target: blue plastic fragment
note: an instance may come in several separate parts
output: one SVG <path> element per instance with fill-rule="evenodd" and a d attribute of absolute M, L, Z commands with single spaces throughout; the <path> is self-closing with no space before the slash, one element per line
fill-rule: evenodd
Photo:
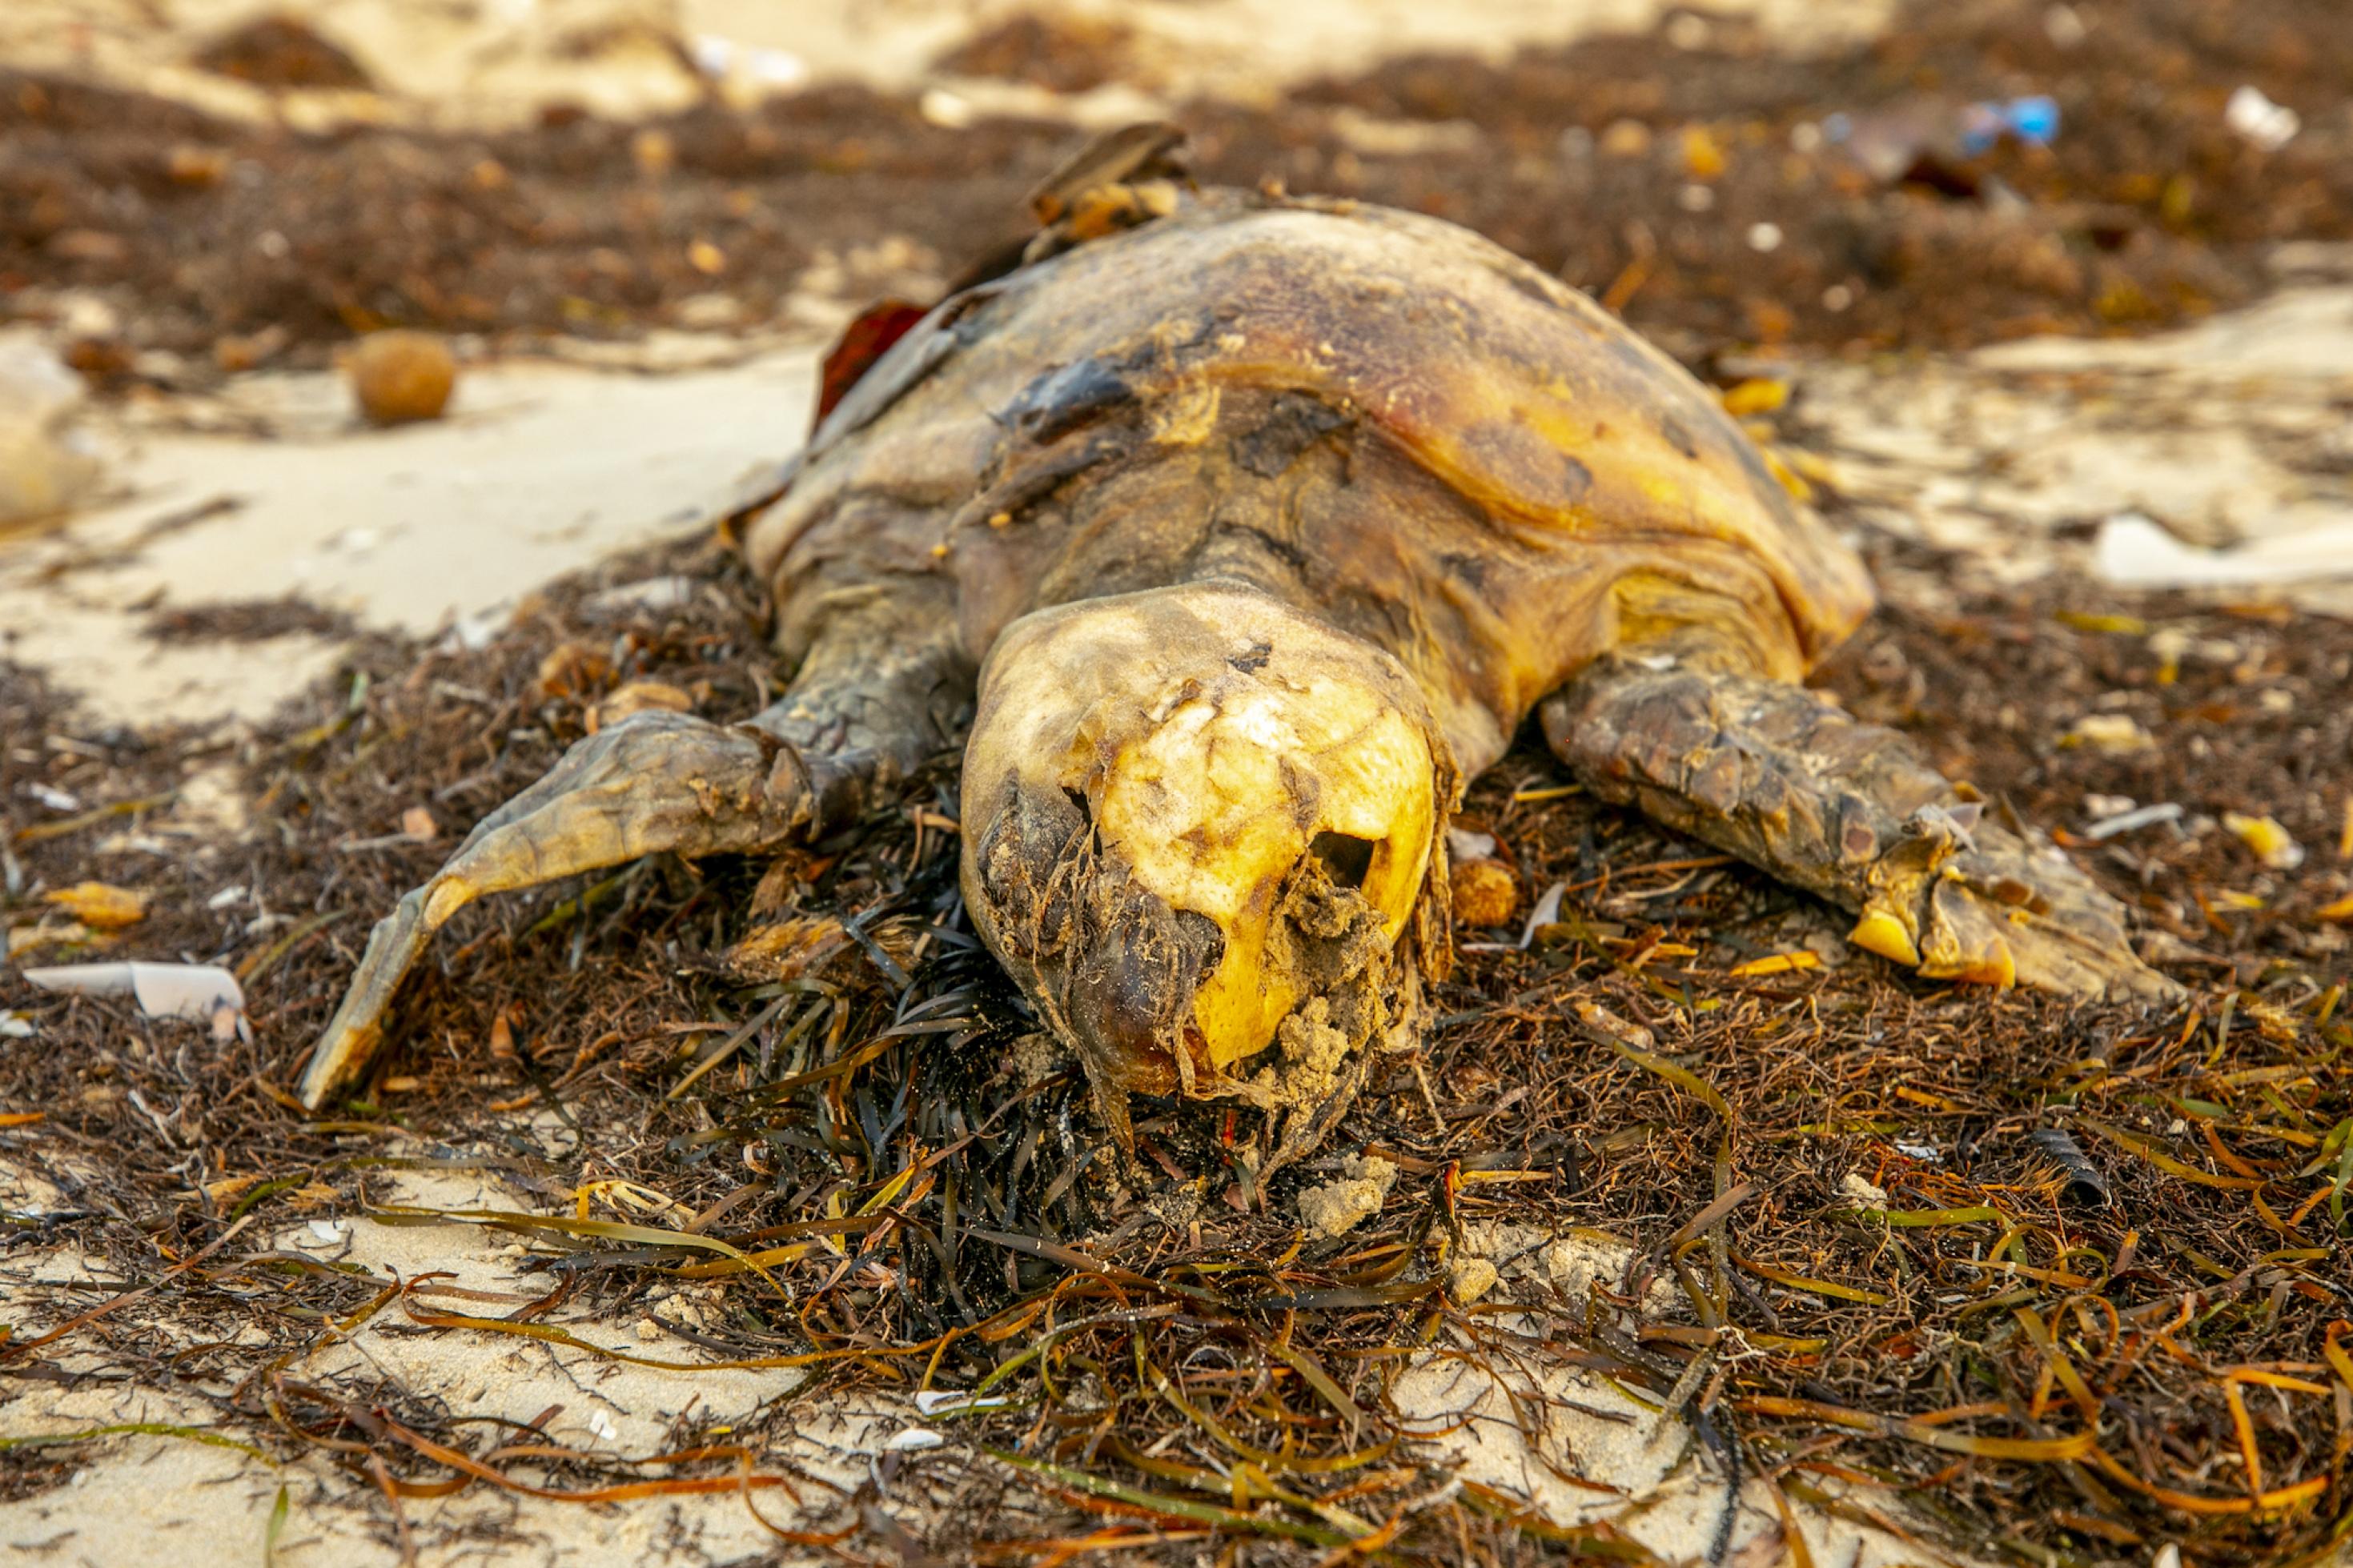
<path fill-rule="evenodd" d="M 2048 95 L 2031 95 L 2010 100 L 2005 116 L 2010 132 L 2023 141 L 2033 145 L 2047 145 L 2056 138 L 2061 125 L 2061 110 L 2055 100 Z"/>
<path fill-rule="evenodd" d="M 2029 145 L 2047 146 L 2054 140 L 2060 128 L 2061 111 L 2056 100 L 2048 95 L 2035 94 L 2000 102 L 1982 101 L 1967 106 L 1960 115 L 1960 142 L 1965 153 L 1974 155 L 1988 150 L 2008 134 Z"/>

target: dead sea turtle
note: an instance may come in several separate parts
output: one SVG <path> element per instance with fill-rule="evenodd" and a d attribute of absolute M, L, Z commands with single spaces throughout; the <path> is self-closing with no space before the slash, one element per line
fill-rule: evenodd
<path fill-rule="evenodd" d="M 776 600 L 778 654 L 797 671 L 784 697 L 741 725 L 647 711 L 581 741 L 543 780 L 480 823 L 440 872 L 382 922 L 301 1087 L 313 1108 L 353 1079 L 378 1043 L 393 992 L 432 931 L 470 900 L 666 851 L 690 856 L 772 850 L 854 819 L 925 759 L 962 742 L 963 889 L 976 928 L 1091 1080 L 1110 1126 L 1124 1136 L 1130 1093 L 1230 1096 L 1282 1111 L 1278 1159 L 1321 1137 L 1381 1049 L 1413 1046 L 1426 1022 L 1421 988 L 1449 963 L 1445 826 L 1462 782 L 1497 761 L 1529 712 L 1576 778 L 1854 913 L 1856 943 L 1928 975 L 2094 995 L 2158 996 L 2172 987 L 2132 954 L 2119 908 L 2063 858 L 1994 823 L 1894 732 L 1858 722 L 1799 681 L 1871 608 L 1858 558 L 1789 497 L 1705 389 L 1582 295 L 1459 226 L 1363 204 L 1189 187 L 1172 176 L 1169 137 L 1145 132 L 1081 159 L 1037 201 L 1047 226 L 1019 266 L 957 292 L 907 329 L 843 395 L 741 538 Z"/>

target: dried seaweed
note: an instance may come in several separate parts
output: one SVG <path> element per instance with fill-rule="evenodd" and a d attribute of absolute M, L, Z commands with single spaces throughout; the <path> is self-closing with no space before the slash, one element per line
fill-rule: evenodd
<path fill-rule="evenodd" d="M 2300 878 L 2254 868 L 2227 835 L 2164 831 L 2085 859 L 2179 947 L 2199 999 L 2163 1015 L 1930 986 L 1846 952 L 1806 900 L 1553 784 L 1548 760 L 1519 752 L 1479 785 L 1467 809 L 1559 903 L 1525 945 L 1469 954 L 1422 1059 L 1384 1064 L 1332 1146 L 1377 1152 L 1401 1172 L 1379 1215 L 1340 1238 L 1306 1238 L 1292 1207 L 1314 1166 L 1260 1183 L 1241 1161 L 1250 1111 L 1141 1103 L 1134 1163 L 1105 1147 L 1081 1079 L 1023 1044 L 1036 1027 L 962 915 L 947 759 L 894 811 L 777 863 L 660 864 L 462 914 L 364 1098 L 307 1121 L 282 1092 L 348 969 L 362 921 L 435 858 L 429 845 L 344 856 L 425 802 L 446 822 L 488 810 L 582 731 L 596 693 L 546 697 L 534 672 L 565 636 L 615 644 L 614 676 L 710 685 L 713 712 L 753 706 L 760 605 L 733 566 L 697 547 L 559 587 L 532 620 L 479 653 L 377 646 L 247 758 L 263 833 L 220 860 L 194 848 L 140 877 L 154 941 L 242 969 L 253 1005 L 253 1044 L 89 999 L 16 998 L 48 1048 L 4 1058 L 0 1152 L 67 1181 L 55 1211 L 9 1215 L 11 1241 L 69 1236 L 125 1283 L 99 1300 L 25 1300 L 48 1329 L 0 1344 L 0 1388 L 35 1388 L 55 1368 L 174 1369 L 216 1413 L 212 1434 L 281 1459 L 325 1454 L 378 1509 L 481 1485 L 575 1501 L 738 1493 L 781 1542 L 883 1557 L 903 1546 L 994 1562 L 1192 1556 L 1210 1542 L 1249 1541 L 1254 1560 L 1646 1557 L 1623 1527 L 1566 1519 L 1454 1468 L 1440 1419 L 1394 1399 L 1396 1375 L 1424 1355 L 1500 1379 L 1531 1434 L 1571 1410 L 1530 1369 L 1585 1368 L 1695 1435 L 1722 1473 L 1767 1477 L 1777 1499 L 1932 1532 L 1944 1550 L 2107 1561 L 2166 1539 L 2200 1564 L 2314 1560 L 2353 1531 L 2353 1331 L 2344 1263 L 2353 1143 L 2346 945 L 2319 920 L 2346 872 L 2317 859 Z M 2328 844 L 2353 777 L 2353 719 L 2327 702 L 2353 669 L 2353 631 L 2051 584 L 2046 595 L 1936 616 L 1895 607 L 1828 678 L 1854 710 L 1921 731 L 1958 773 L 2000 782 L 2021 815 L 2065 826 L 2086 792 L 2265 808 L 2306 843 Z M 788 1409 L 630 1461 L 460 1419 L 396 1388 L 296 1376 L 301 1353 L 396 1306 L 417 1331 L 533 1340 L 659 1367 L 796 1369 L 807 1376 Z M 88 824 L 27 837 L 21 772 L 157 812 L 188 766 L 176 741 L 90 740 L 21 672 L 0 680 L 9 733 L 76 741 L 0 758 L 0 800 L 25 877 L 8 909 L 121 864 Z M 270 1247 L 264 1237 L 316 1202 L 387 1223 L 465 1223 L 529 1235 L 548 1294 L 493 1317 L 427 1280 L 393 1281 Z M 866 1393 L 915 1409 L 927 1445 L 877 1457 L 890 1485 L 840 1489 L 783 1466 L 774 1439 L 805 1402 Z M 1474 1308 L 1449 1297 L 1450 1268 L 1500 1224 L 1623 1239 L 1624 1271 L 1573 1290 L 1520 1270 Z M 2206 745 L 2127 762 L 2036 742 L 2082 690 L 2129 689 Z M 438 1213 L 370 1202 L 370 1173 L 402 1164 L 492 1170 L 534 1205 Z M 545 1321 L 559 1301 L 623 1323 L 652 1288 L 722 1291 L 691 1352 Z M 2244 658 L 2159 684 L 2141 640 L 2056 619 L 2058 607 L 2232 637 Z M 727 962 L 747 931 L 782 917 L 839 920 L 849 937 L 792 979 L 746 981 Z M 652 569 L 691 571 L 725 591 L 614 627 L 580 609 L 597 587 Z M 0 1450 L 8 1488 L 56 1484 L 48 1456 L 99 1435 L 62 1432 L 45 1448 Z M 595 1165 L 517 1131 L 523 1102 L 579 1129 Z M 229 879 L 266 889 L 270 921 L 207 907 Z M 2295 706 L 2230 705 L 2248 669 Z"/>

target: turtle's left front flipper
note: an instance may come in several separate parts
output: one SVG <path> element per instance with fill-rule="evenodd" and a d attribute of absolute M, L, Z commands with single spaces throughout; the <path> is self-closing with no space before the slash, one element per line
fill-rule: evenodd
<path fill-rule="evenodd" d="M 1926 975 L 2099 997 L 2157 999 L 2179 994 L 2179 986 L 2141 962 L 2127 942 L 2123 909 L 2048 843 L 2031 843 L 1981 816 L 1972 798 L 1940 774 L 1896 731 L 1858 721 L 1811 690 L 1732 671 L 1673 651 L 1634 648 L 1595 663 L 1542 705 L 1541 720 L 1553 752 L 1599 795 L 1728 851 L 1859 916 L 1851 940 Z"/>

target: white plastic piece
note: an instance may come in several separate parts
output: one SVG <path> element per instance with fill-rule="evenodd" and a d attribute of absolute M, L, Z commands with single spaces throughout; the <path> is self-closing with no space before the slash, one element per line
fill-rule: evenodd
<path fill-rule="evenodd" d="M 2105 519 L 2094 546 L 2095 570 L 2102 578 L 2118 585 L 2145 588 L 2248 586 L 2353 575 L 2353 523 L 2331 525 L 2226 550 L 2207 550 L 2182 542 L 2145 514 L 2126 510 Z"/>
<path fill-rule="evenodd" d="M 2123 811 L 2096 820 L 2084 829 L 2084 837 L 2097 841 L 2162 823 L 2179 821 L 2185 810 L 2179 803 L 2160 803 Z"/>
<path fill-rule="evenodd" d="M 36 519 L 69 511 L 95 495 L 102 478 L 101 463 L 84 435 L 70 424 L 87 396 L 83 381 L 37 338 L 13 332 L 0 340 L 0 523 Z"/>
<path fill-rule="evenodd" d="M 23 970 L 24 980 L 38 988 L 65 994 L 132 996 L 142 1013 L 151 1017 L 180 1017 L 209 1022 L 223 1007 L 243 1013 L 245 997 L 236 976 L 219 966 L 131 962 L 39 967 Z"/>
<path fill-rule="evenodd" d="M 928 123 L 945 129 L 955 130 L 968 127 L 976 117 L 976 111 L 968 100 L 944 89 L 934 88 L 924 92 L 919 102 L 919 113 Z"/>
<path fill-rule="evenodd" d="M 791 89 L 805 83 L 810 74 L 807 62 L 790 51 L 771 47 L 743 45 L 723 37 L 705 34 L 693 37 L 688 50 L 698 71 L 715 79 L 733 79 L 764 89 Z"/>
<path fill-rule="evenodd" d="M 2242 138 L 2265 152 L 2275 152 L 2295 137 L 2302 126 L 2297 111 L 2275 102 L 2250 83 L 2236 88 L 2225 105 L 2224 123 Z"/>

